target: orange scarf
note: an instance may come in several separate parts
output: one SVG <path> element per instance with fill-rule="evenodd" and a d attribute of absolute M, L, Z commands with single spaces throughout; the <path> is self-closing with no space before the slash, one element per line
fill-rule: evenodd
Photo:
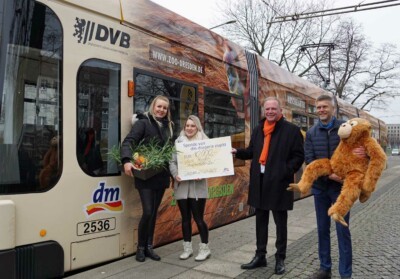
<path fill-rule="evenodd" d="M 281 117 L 275 122 L 271 124 L 266 120 L 265 120 L 263 129 L 264 135 L 264 143 L 262 151 L 259 159 L 259 163 L 263 165 L 265 165 L 268 157 L 269 146 L 271 138 L 272 133 L 274 130 L 276 123 L 282 118 L 282 114 Z"/>

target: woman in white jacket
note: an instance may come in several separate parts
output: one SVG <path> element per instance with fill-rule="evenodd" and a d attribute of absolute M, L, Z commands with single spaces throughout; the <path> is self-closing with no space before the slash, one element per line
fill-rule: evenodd
<path fill-rule="evenodd" d="M 211 254 L 208 244 L 208 236 L 209 234 L 208 227 L 203 218 L 208 191 L 206 179 L 199 179 L 182 181 L 178 174 L 177 157 L 175 153 L 170 163 L 170 171 L 175 180 L 174 189 L 174 195 L 181 213 L 182 219 L 182 228 L 184 243 L 183 242 L 184 252 L 180 255 L 180 259 L 185 260 L 192 256 L 193 252 L 191 239 L 192 237 L 192 225 L 191 227 L 192 215 L 196 223 L 200 236 L 201 242 L 199 245 L 199 252 L 195 259 L 197 261 L 202 261 L 208 258 Z M 186 121 L 184 127 L 176 141 L 177 142 L 184 142 L 194 140 L 200 140 L 209 138 L 204 133 L 199 118 L 191 114 Z"/>

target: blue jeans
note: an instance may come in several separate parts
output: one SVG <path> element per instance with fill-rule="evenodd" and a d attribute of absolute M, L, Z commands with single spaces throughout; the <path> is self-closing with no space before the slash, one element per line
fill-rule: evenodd
<path fill-rule="evenodd" d="M 312 192 L 314 196 L 317 223 L 318 235 L 318 248 L 320 264 L 320 269 L 327 271 L 330 271 L 332 266 L 331 255 L 331 244 L 330 233 L 331 219 L 327 213 L 330 207 L 337 199 L 340 193 L 340 192 L 328 188 L 328 190 L 323 190 L 312 188 Z M 338 241 L 339 253 L 339 272 L 341 277 L 351 277 L 352 273 L 352 251 L 351 236 L 349 228 L 344 226 L 339 223 L 336 223 L 336 229 Z M 349 225 L 350 211 L 344 218 Z"/>

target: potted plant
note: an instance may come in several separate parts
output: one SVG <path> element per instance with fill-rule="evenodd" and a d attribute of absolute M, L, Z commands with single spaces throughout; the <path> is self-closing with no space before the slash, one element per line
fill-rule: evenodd
<path fill-rule="evenodd" d="M 146 180 L 160 172 L 167 167 L 169 162 L 172 158 L 172 154 L 176 151 L 174 146 L 171 142 L 167 141 L 164 145 L 160 145 L 157 140 L 153 139 L 146 144 L 142 141 L 135 146 L 131 147 L 132 153 L 131 162 L 134 167 L 132 171 L 134 176 L 142 180 Z M 108 154 L 112 159 L 116 161 L 118 165 L 122 165 L 120 154 L 120 146 L 114 146 Z"/>

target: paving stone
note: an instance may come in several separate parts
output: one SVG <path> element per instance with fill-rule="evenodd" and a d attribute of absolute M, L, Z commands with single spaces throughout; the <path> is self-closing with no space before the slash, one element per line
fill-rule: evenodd
<path fill-rule="evenodd" d="M 358 279 L 373 278 L 400 278 L 400 238 L 399 234 L 400 224 L 400 214 L 398 213 L 400 206 L 400 184 L 397 176 L 390 175 L 391 180 L 386 177 L 385 184 L 378 189 L 365 204 L 356 203 L 351 210 L 350 227 L 352 236 L 353 254 L 353 278 Z M 273 274 L 273 267 L 262 268 L 247 271 L 236 278 L 307 278 L 319 268 L 317 233 L 315 229 L 289 245 L 287 259 L 285 260 L 286 268 L 286 274 L 279 276 Z M 332 278 L 340 278 L 338 271 L 338 248 L 334 221 L 331 228 L 331 244 L 332 266 Z M 270 255 L 267 262 L 274 262 L 274 257 Z"/>
<path fill-rule="evenodd" d="M 240 263 L 246 263 L 252 259 L 256 247 L 255 232 L 255 216 L 210 231 L 210 238 L 211 258 L 204 262 L 195 262 L 193 257 L 185 261 L 179 260 L 179 256 L 182 251 L 182 242 L 180 241 L 156 248 L 156 252 L 162 256 L 162 260 L 158 262 L 147 260 L 143 263 L 136 262 L 133 256 L 82 272 L 66 275 L 72 279 L 107 279 L 144 278 L 148 279 L 181 278 L 206 279 L 211 278 L 233 278 L 246 279 L 250 278 L 293 279 L 308 279 L 319 267 L 317 236 L 313 197 L 296 201 L 294 210 L 289 212 L 288 221 L 289 231 L 288 252 L 286 260 L 286 273 L 279 276 L 274 274 L 275 257 L 275 226 L 273 221 L 270 222 L 268 244 L 268 266 L 251 270 L 240 270 Z M 395 279 L 400 278 L 400 216 L 398 212 L 400 207 L 400 158 L 390 158 L 396 165 L 386 170 L 381 178 L 376 192 L 371 196 L 370 200 L 363 204 L 357 203 L 352 207 L 350 224 L 353 248 L 353 279 L 379 279 L 386 278 Z M 338 249 L 334 222 L 332 222 L 331 234 L 332 274 L 332 279 L 340 279 L 338 271 Z M 199 239 L 197 234 L 193 239 L 196 256 Z"/>

